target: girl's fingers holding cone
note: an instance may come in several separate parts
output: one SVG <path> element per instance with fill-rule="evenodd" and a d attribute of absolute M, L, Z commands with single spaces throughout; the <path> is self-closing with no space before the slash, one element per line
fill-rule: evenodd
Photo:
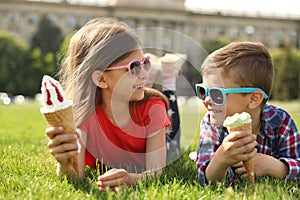
<path fill-rule="evenodd" d="M 60 126 L 56 127 L 50 126 L 52 127 L 47 127 L 45 131 L 46 135 L 51 139 L 53 139 L 57 134 L 61 134 L 63 132 L 64 128 Z"/>
<path fill-rule="evenodd" d="M 57 161 L 63 165 L 69 164 L 70 160 L 71 159 L 75 157 L 77 154 L 78 156 L 78 152 L 76 151 L 65 151 L 67 152 L 53 154 L 53 155 Z"/>
<path fill-rule="evenodd" d="M 78 147 L 77 142 L 75 143 L 65 143 L 50 149 L 50 153 L 54 156 L 57 161 L 62 164 L 67 164 L 69 163 L 69 159 L 71 159 L 78 155 Z"/>
<path fill-rule="evenodd" d="M 77 150 L 78 152 L 78 144 L 76 143 L 65 143 L 63 144 L 62 144 L 51 149 L 50 150 L 51 154 L 64 153 L 64 152 L 75 151 L 78 153 Z"/>
<path fill-rule="evenodd" d="M 67 144 L 70 143 L 74 145 L 78 146 L 77 143 L 78 135 L 76 134 L 59 134 L 54 137 L 55 138 L 49 139 L 48 146 L 51 149 L 59 146 L 63 144 Z"/>

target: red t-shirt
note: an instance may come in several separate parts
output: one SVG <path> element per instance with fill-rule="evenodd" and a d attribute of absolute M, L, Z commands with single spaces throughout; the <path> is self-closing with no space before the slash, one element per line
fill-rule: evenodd
<path fill-rule="evenodd" d="M 147 137 L 153 133 L 161 129 L 170 125 L 170 122 L 167 115 L 165 105 L 163 101 L 159 99 L 152 99 L 140 105 L 133 109 L 132 118 L 128 125 L 120 128 L 111 122 L 100 107 L 96 111 L 96 113 L 91 114 L 89 117 L 79 128 L 83 130 L 87 135 L 85 159 L 85 164 L 92 167 L 96 167 L 96 159 L 107 166 L 118 168 L 124 168 L 130 171 L 143 170 L 145 167 L 145 157 Z"/>

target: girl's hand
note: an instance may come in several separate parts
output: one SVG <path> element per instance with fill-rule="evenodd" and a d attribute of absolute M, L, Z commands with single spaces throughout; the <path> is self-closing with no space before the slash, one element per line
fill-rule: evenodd
<path fill-rule="evenodd" d="M 100 191 L 105 191 L 106 189 L 107 188 L 116 190 L 118 187 L 123 185 L 130 186 L 136 183 L 137 179 L 139 175 L 138 174 L 128 173 L 126 170 L 122 169 L 117 169 L 113 168 L 102 175 L 98 177 L 98 179 L 97 186 L 98 186 Z"/>
<path fill-rule="evenodd" d="M 78 136 L 77 134 L 69 133 L 63 133 L 63 127 L 48 127 L 45 132 L 49 139 L 48 143 L 48 147 L 50 150 L 50 152 L 55 158 L 62 166 L 67 167 L 70 163 L 68 160 L 74 157 L 78 154 L 78 149 L 79 147 L 77 142 Z"/>
<path fill-rule="evenodd" d="M 222 145 L 218 149 L 213 159 L 218 161 L 217 162 L 225 169 L 226 169 L 230 166 L 232 166 L 240 162 L 240 161 L 244 161 L 254 157 L 256 153 L 256 148 L 255 148 L 257 144 L 255 135 L 247 131 L 237 131 L 232 133 L 231 133 L 227 136 L 224 139 Z"/>

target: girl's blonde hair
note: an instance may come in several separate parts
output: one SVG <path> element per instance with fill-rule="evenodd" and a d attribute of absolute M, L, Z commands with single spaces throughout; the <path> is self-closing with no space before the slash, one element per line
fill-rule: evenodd
<path fill-rule="evenodd" d="M 101 90 L 92 82 L 92 73 L 96 70 L 104 71 L 109 66 L 128 56 L 133 51 L 141 48 L 141 42 L 133 31 L 124 23 L 112 18 L 97 18 L 90 21 L 74 34 L 70 40 L 69 47 L 59 72 L 60 81 L 66 91 L 68 98 L 73 100 L 74 117 L 76 126 L 80 125 L 95 109 L 95 106 L 101 105 Z M 158 92 L 145 92 L 145 99 L 149 98 L 149 94 L 163 98 Z"/>

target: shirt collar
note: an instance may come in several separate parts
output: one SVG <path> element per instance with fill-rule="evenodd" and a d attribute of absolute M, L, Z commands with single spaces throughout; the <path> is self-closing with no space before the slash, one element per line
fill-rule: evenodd
<path fill-rule="evenodd" d="M 283 116 L 280 116 L 276 110 L 277 108 L 273 105 L 269 104 L 265 104 L 265 105 L 262 111 L 262 117 L 269 126 L 273 129 L 280 127 L 283 122 L 284 118 Z"/>

